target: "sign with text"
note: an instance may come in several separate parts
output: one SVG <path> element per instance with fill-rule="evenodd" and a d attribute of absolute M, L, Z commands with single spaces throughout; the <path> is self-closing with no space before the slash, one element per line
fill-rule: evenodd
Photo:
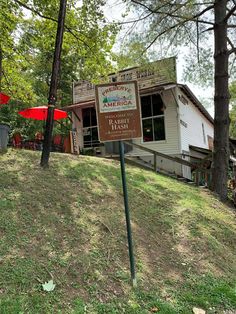
<path fill-rule="evenodd" d="M 79 152 L 79 139 L 78 132 L 76 131 L 70 131 L 70 135 L 71 149 L 71 153 L 74 154 L 79 154 L 80 150 Z"/>
<path fill-rule="evenodd" d="M 128 82 L 120 82 L 97 85 L 96 88 L 96 106 L 99 137 L 101 142 L 112 141 L 116 141 L 137 138 L 142 136 L 141 126 L 140 109 L 137 81 L 130 81 Z"/>

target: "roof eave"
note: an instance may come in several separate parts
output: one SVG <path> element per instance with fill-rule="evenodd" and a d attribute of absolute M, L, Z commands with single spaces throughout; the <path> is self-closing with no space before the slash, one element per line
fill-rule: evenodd
<path fill-rule="evenodd" d="M 214 125 L 214 120 L 207 110 L 205 108 L 197 98 L 192 92 L 187 85 L 183 84 L 177 84 L 186 94 L 189 98 L 197 107 L 208 120 Z"/>

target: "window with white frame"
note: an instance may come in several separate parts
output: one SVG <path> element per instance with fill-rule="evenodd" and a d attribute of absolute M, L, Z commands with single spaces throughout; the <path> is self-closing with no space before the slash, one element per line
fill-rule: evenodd
<path fill-rule="evenodd" d="M 165 106 L 160 95 L 161 94 L 152 94 L 154 95 L 142 96 L 141 99 L 142 123 L 143 129 L 143 141 L 145 142 L 158 141 L 165 140 L 165 131 L 164 112 Z"/>

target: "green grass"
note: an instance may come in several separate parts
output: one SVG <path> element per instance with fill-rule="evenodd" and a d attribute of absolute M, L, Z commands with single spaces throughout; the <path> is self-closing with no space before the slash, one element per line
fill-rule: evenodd
<path fill-rule="evenodd" d="M 10 150 L 0 157 L 0 314 L 39 313 L 108 313 L 133 313 L 142 314 L 155 312 L 164 314 L 191 313 L 193 307 L 203 308 L 209 313 L 222 313 L 227 310 L 236 310 L 236 260 L 235 256 L 236 238 L 235 212 L 221 202 L 208 191 L 186 185 L 169 178 L 127 165 L 127 177 L 138 282 L 138 286 L 135 290 L 130 287 L 129 265 L 125 222 L 119 162 L 86 156 L 73 156 L 62 154 L 51 154 L 50 169 L 41 169 L 39 165 L 40 156 L 38 152 Z M 52 278 L 57 287 L 51 292 L 42 291 L 42 284 Z"/>

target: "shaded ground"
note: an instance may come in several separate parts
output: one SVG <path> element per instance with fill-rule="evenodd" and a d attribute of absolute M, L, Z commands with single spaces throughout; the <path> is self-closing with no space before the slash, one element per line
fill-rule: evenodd
<path fill-rule="evenodd" d="M 236 310 L 236 259 L 235 255 L 236 239 L 235 213 L 217 200 L 211 193 L 135 167 L 127 166 L 127 175 L 138 278 L 138 288 L 134 290 L 130 288 L 126 233 L 119 163 L 115 161 L 82 156 L 78 157 L 63 154 L 52 154 L 50 169 L 42 170 L 39 166 L 40 156 L 38 152 L 9 150 L 7 154 L 1 155 L 0 172 L 0 313 L 169 313 L 191 313 L 193 306 L 201 307 L 209 313 L 221 313 L 225 310 Z M 43 292 L 41 283 L 52 278 L 56 285 L 55 291 L 49 293 Z"/>

